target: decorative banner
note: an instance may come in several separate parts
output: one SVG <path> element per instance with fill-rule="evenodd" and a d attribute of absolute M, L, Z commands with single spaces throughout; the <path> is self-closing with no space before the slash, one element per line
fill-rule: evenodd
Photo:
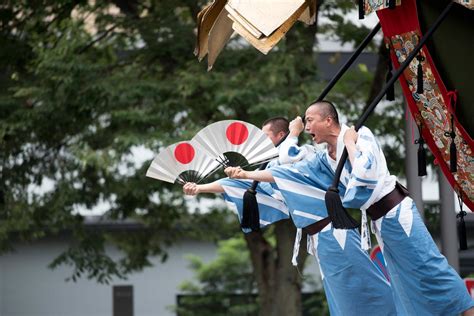
<path fill-rule="evenodd" d="M 389 8 L 390 4 L 390 0 L 365 0 L 364 3 L 364 11 L 365 15 L 367 15 L 373 12 L 380 10 Z M 400 6 L 401 4 L 401 0 L 396 0 L 395 6 Z"/>
<path fill-rule="evenodd" d="M 453 117 L 455 137 L 455 143 L 457 150 L 457 172 L 451 173 L 449 168 L 450 160 L 450 146 L 452 139 L 449 134 L 451 130 L 451 114 L 455 114 L 448 105 L 454 92 L 448 92 L 436 68 L 426 46 L 421 51 L 419 56 L 413 60 L 400 78 L 401 85 L 408 104 L 417 124 L 422 127 L 422 134 L 430 149 L 433 153 L 444 174 L 451 184 L 456 192 L 470 209 L 474 211 L 474 156 L 473 152 L 474 142 L 455 117 Z M 419 27 L 416 4 L 415 0 L 404 0 L 402 5 L 392 10 L 382 10 L 377 12 L 383 29 L 386 44 L 390 47 L 392 61 L 396 70 L 418 43 L 422 35 Z M 418 91 L 418 66 L 422 67 L 423 79 L 422 91 Z"/>

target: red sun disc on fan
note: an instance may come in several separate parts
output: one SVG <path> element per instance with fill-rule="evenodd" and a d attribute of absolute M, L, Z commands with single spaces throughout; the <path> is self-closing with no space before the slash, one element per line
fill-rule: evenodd
<path fill-rule="evenodd" d="M 195 153 L 195 151 L 192 145 L 188 143 L 181 143 L 176 146 L 174 152 L 175 157 L 177 161 L 183 164 L 187 164 L 191 162 L 193 160 Z"/>
<path fill-rule="evenodd" d="M 235 145 L 240 145 L 246 141 L 248 137 L 249 133 L 247 127 L 243 124 L 238 122 L 234 122 L 227 127 L 226 132 L 226 136 L 230 143 L 234 144 Z"/>

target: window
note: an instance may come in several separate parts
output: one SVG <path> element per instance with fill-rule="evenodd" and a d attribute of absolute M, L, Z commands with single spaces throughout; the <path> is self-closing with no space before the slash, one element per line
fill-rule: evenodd
<path fill-rule="evenodd" d="M 124 285 L 120 286 L 113 286 L 113 316 L 133 316 L 133 286 L 129 285 Z"/>

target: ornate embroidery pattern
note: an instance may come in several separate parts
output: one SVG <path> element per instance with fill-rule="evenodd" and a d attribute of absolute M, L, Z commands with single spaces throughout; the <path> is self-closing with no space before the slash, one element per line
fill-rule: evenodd
<path fill-rule="evenodd" d="M 423 126 L 428 128 L 429 133 L 433 140 L 443 161 L 439 162 L 449 165 L 450 157 L 450 145 L 451 141 L 450 137 L 445 136 L 444 132 L 451 130 L 450 121 L 450 116 L 445 102 L 430 65 L 426 58 L 425 51 L 426 48 L 422 48 L 421 53 L 425 60 L 422 64 L 423 70 L 423 94 L 416 93 L 417 87 L 417 70 L 419 61 L 415 58 L 405 70 L 403 74 L 405 80 L 411 93 L 412 100 L 408 100 L 408 102 L 415 103 L 419 113 L 414 112 L 416 119 L 422 122 Z M 453 175 L 457 184 L 455 188 L 456 191 L 462 190 L 467 198 L 472 201 L 474 200 L 474 156 L 471 148 L 463 139 L 461 133 L 455 125 L 458 171 Z M 399 63 L 403 63 L 410 53 L 416 46 L 420 37 L 417 32 L 413 31 L 393 36 L 390 39 L 384 38 L 392 47 Z M 435 148 L 431 148 L 434 152 Z"/>
<path fill-rule="evenodd" d="M 381 10 L 384 9 L 389 8 L 389 0 L 368 0 L 364 1 L 364 11 L 366 15 L 371 13 L 377 10 Z M 396 4 L 397 6 L 401 5 L 401 0 L 396 0 Z"/>

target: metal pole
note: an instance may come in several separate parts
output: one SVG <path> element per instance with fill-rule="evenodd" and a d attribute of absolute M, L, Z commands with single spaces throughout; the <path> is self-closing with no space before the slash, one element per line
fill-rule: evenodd
<path fill-rule="evenodd" d="M 377 24 L 372 30 L 360 44 L 351 56 L 339 70 L 336 74 L 327 85 L 316 100 L 311 103 L 314 103 L 323 100 L 344 74 L 350 67 L 357 58 L 362 52 L 368 44 L 372 41 L 373 37 L 377 34 L 381 27 L 380 23 Z M 278 147 L 286 139 L 289 134 L 289 132 L 274 146 Z M 257 185 L 258 185 L 258 181 L 254 181 L 251 187 L 252 190 L 255 190 Z M 265 169 L 268 163 L 267 162 L 260 165 L 259 170 Z"/>
<path fill-rule="evenodd" d="M 442 250 L 441 251 L 447 259 L 450 265 L 459 273 L 459 260 L 458 243 L 456 219 L 454 196 L 454 191 L 446 179 L 440 168 L 437 168 L 439 186 L 440 198 L 441 246 Z"/>
<path fill-rule="evenodd" d="M 334 86 L 362 52 L 369 43 L 370 43 L 381 27 L 380 23 L 378 23 L 360 44 L 355 51 L 342 67 L 339 70 L 335 76 L 331 80 L 315 102 L 314 103 L 318 101 L 322 101 Z"/>
<path fill-rule="evenodd" d="M 402 74 L 404 70 L 408 67 L 411 62 L 418 54 L 426 42 L 433 34 L 446 17 L 453 5 L 453 2 L 450 2 L 434 23 L 422 38 L 418 44 L 396 71 L 393 76 L 385 85 L 383 89 L 382 89 L 359 119 L 355 125 L 355 129 L 356 131 L 362 126 L 386 93 L 390 86 L 394 84 Z M 347 149 L 345 147 L 335 172 L 335 177 L 331 188 L 337 188 L 342 170 L 347 159 L 348 155 Z M 335 228 L 345 228 L 343 227 L 339 227 L 338 223 L 332 223 L 336 224 Z"/>
<path fill-rule="evenodd" d="M 357 227 L 354 219 L 347 213 L 342 204 L 337 187 L 339 183 L 343 167 L 348 157 L 348 152 L 345 147 L 336 169 L 333 182 L 325 194 L 325 203 L 334 228 L 341 229 L 349 229 Z M 434 23 L 422 38 L 418 44 L 408 56 L 393 75 L 393 76 L 375 98 L 359 119 L 355 125 L 356 132 L 365 122 L 391 86 L 395 83 L 412 61 L 421 50 L 426 42 L 433 34 L 448 14 L 454 3 L 450 2 L 443 11 Z"/>
<path fill-rule="evenodd" d="M 405 125 L 405 146 L 406 150 L 405 163 L 405 170 L 407 182 L 407 187 L 410 192 L 410 195 L 414 201 L 422 218 L 424 219 L 424 206 L 422 196 L 422 182 L 421 177 L 418 176 L 417 163 L 417 146 L 413 142 L 413 138 L 415 139 L 419 137 L 417 134 L 419 133 L 418 128 L 413 129 L 410 123 L 411 119 L 411 113 L 408 106 L 405 101 L 405 112 L 407 119 Z M 413 131 L 415 134 L 412 135 Z"/>
<path fill-rule="evenodd" d="M 330 91 L 342 76 L 350 67 L 363 50 L 371 41 L 381 27 L 380 23 L 378 23 L 362 42 L 346 63 L 340 68 L 338 72 L 328 84 L 316 101 L 323 100 Z M 258 210 L 258 205 L 256 201 L 256 189 L 259 182 L 257 181 L 253 181 L 251 186 L 247 189 L 243 196 L 243 214 L 255 214 Z M 278 146 L 286 139 L 289 134 L 289 132 L 275 145 Z M 262 170 L 266 168 L 269 162 L 267 162 L 260 165 L 259 170 Z"/>

